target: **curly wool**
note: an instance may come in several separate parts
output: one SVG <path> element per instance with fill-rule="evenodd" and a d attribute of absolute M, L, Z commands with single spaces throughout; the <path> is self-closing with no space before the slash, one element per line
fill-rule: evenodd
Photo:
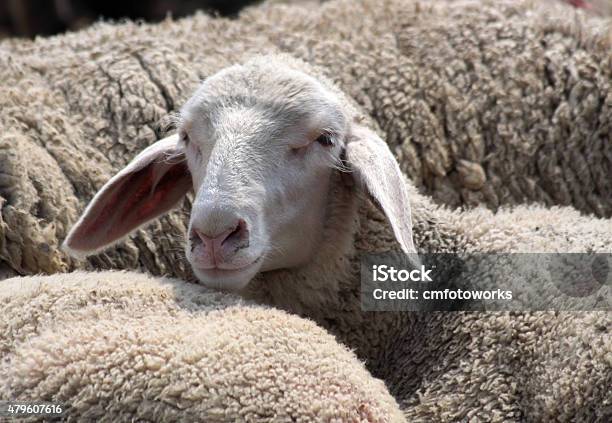
<path fill-rule="evenodd" d="M 287 422 L 404 422 L 404 417 L 382 381 L 374 379 L 349 350 L 312 322 L 280 311 L 247 303 L 238 298 L 172 279 L 155 278 L 135 273 L 114 272 L 76 273 L 17 278 L 4 281 L 0 296 L 3 317 L 0 324 L 0 400 L 37 400 L 63 404 L 67 409 L 66 418 L 82 421 L 122 421 Z"/>
<path fill-rule="evenodd" d="M 189 204 L 142 230 L 117 247 L 83 262 L 74 262 L 56 248 L 93 194 L 137 153 L 160 136 L 157 123 L 184 102 L 201 80 L 222 68 L 256 54 L 286 52 L 318 67 L 372 116 L 384 132 L 403 169 L 421 190 L 447 206 L 485 204 L 494 209 L 502 205 L 536 201 L 546 204 L 572 205 L 582 211 L 602 216 L 612 215 L 612 196 L 608 179 L 612 171 L 610 132 L 612 92 L 610 86 L 611 59 L 609 38 L 597 28 L 605 28 L 606 21 L 588 17 L 567 7 L 542 11 L 529 2 L 440 2 L 429 4 L 412 0 L 359 1 L 336 0 L 317 8 L 266 4 L 246 10 L 237 21 L 200 16 L 153 25 L 99 24 L 81 32 L 32 41 L 12 40 L 0 42 L 0 169 L 0 259 L 15 273 L 57 272 L 77 268 L 141 268 L 153 273 L 192 278 L 181 252 Z"/>

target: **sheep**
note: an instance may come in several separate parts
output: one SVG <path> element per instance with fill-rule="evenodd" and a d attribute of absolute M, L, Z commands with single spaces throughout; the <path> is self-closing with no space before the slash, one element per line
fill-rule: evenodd
<path fill-rule="evenodd" d="M 94 256 L 87 263 L 70 261 L 55 248 L 92 194 L 133 155 L 159 137 L 149 125 L 185 100 L 199 79 L 255 54 L 284 51 L 315 65 L 377 122 L 402 168 L 423 191 L 450 205 L 483 201 L 491 207 L 538 199 L 548 204 L 570 204 L 583 211 L 609 216 L 607 132 L 609 91 L 609 43 L 595 31 L 599 21 L 552 21 L 523 3 L 485 3 L 477 7 L 461 2 L 418 7 L 409 1 L 362 2 L 350 9 L 341 1 L 328 3 L 317 11 L 268 6 L 248 10 L 236 23 L 199 16 L 158 26 L 102 25 L 78 34 L 46 40 L 2 44 L 3 96 L 2 161 L 3 165 L 2 258 L 20 273 L 64 270 L 74 267 L 140 267 L 155 272 L 185 276 L 190 272 L 179 251 L 190 199 L 183 210 L 169 215 L 112 252 Z M 266 289 L 243 294 L 314 318 L 367 360 L 370 371 L 385 377 L 407 416 L 416 419 L 491 418 L 499 413 L 509 419 L 580 417 L 577 402 L 583 401 L 585 420 L 606 409 L 597 402 L 606 381 L 605 365 L 607 317 L 596 313 L 578 316 L 447 314 L 411 315 L 399 323 L 387 313 L 361 314 L 350 292 L 355 282 L 348 271 L 346 286 L 333 278 L 324 287 L 325 267 L 317 278 L 300 280 L 302 290 L 284 292 L 278 287 L 298 272 L 268 271 L 249 282 L 248 291 L 271 280 Z M 567 157 L 558 164 L 552 155 L 542 154 L 540 164 L 527 166 L 533 173 L 492 172 L 499 166 L 473 166 L 496 132 L 496 116 L 500 117 L 502 135 L 514 134 L 527 140 L 534 121 L 555 121 L 547 134 Z M 483 212 L 460 214 L 441 210 L 411 191 L 417 248 L 432 251 L 460 250 L 488 245 L 465 235 Z M 371 232 L 381 229 L 379 236 L 337 238 L 338 250 L 373 248 L 366 242 L 375 240 L 381 252 L 394 242 L 394 234 L 385 224 L 385 217 L 367 204 Z M 494 215 L 485 234 L 491 245 L 500 241 L 503 250 L 516 230 L 497 231 Z M 569 224 L 552 229 L 542 245 L 564 247 Z M 32 51 L 64 52 L 69 44 L 75 53 L 61 56 L 61 61 L 33 59 Z M 325 316 L 321 309 L 339 299 L 348 303 L 346 315 Z M 582 217 L 568 220 L 588 229 L 609 224 L 609 220 Z M 580 160 L 581 141 L 594 143 L 593 153 Z M 552 209 L 545 217 L 559 219 L 572 214 L 566 209 Z M 524 154 L 507 154 L 511 165 L 529 163 Z M 524 110 L 522 91 L 529 94 L 525 116 L 511 116 L 509 110 Z M 571 342 L 571 352 L 557 339 L 564 335 L 587 342 Z M 515 56 L 527 70 L 518 74 L 509 70 Z M 463 102 L 462 92 L 469 98 L 491 98 L 491 103 Z M 38 109 L 38 122 L 31 120 L 23 110 Z M 557 361 L 552 351 L 558 346 L 567 361 Z M 358 223 L 337 218 L 339 229 Z M 471 226 L 454 225 L 467 217 L 472 215 Z M 555 196 L 541 193 L 551 181 Z M 478 117 L 491 112 L 483 130 Z M 583 389 L 584 397 L 575 395 L 587 382 L 596 389 Z M 567 406 L 563 410 L 553 405 L 560 396 Z M 454 40 L 467 51 L 457 48 L 440 41 Z M 103 85 L 102 99 L 89 95 Z M 463 171 L 452 172 L 453 162 L 462 163 Z M 527 403 L 524 399 L 536 391 L 539 399 Z M 399 325 L 405 329 L 403 335 L 388 330 Z M 27 157 L 31 165 L 25 168 L 18 163 Z M 434 41 L 439 59 L 430 55 Z M 448 82 L 442 64 L 450 66 Z M 567 369 L 562 365 L 573 360 L 577 364 Z M 469 95 L 471 89 L 489 95 Z M 468 190 L 455 190 L 466 181 Z M 505 147 L 508 136 L 497 141 Z M 378 23 L 386 18 L 388 29 Z"/>
<path fill-rule="evenodd" d="M 612 205 L 608 179 L 610 172 L 610 52 L 603 19 L 586 17 L 580 12 L 550 5 L 547 12 L 528 2 L 440 2 L 434 4 L 404 0 L 350 2 L 341 0 L 327 2 L 319 8 L 267 4 L 247 9 L 238 20 L 215 19 L 204 15 L 153 25 L 101 23 L 83 31 L 35 41 L 7 40 L 0 43 L 0 170 L 0 260 L 18 274 L 49 273 L 78 269 L 144 269 L 156 275 L 167 274 L 184 279 L 194 278 L 181 252 L 191 197 L 181 207 L 112 250 L 83 261 L 73 260 L 56 248 L 95 192 L 134 155 L 162 136 L 156 124 L 183 103 L 198 85 L 199 81 L 234 63 L 240 63 L 255 55 L 284 52 L 318 67 L 376 121 L 404 171 L 421 191 L 432 196 L 436 202 L 454 207 L 482 203 L 494 209 L 506 205 L 536 201 L 549 205 L 572 205 L 584 212 L 610 217 Z"/>
<path fill-rule="evenodd" d="M 381 381 L 372 378 L 355 356 L 312 322 L 274 309 L 255 305 L 228 294 L 217 293 L 199 286 L 168 278 L 156 278 L 136 273 L 107 271 L 12 278 L 4 281 L 0 296 L 3 317 L 0 321 L 0 401 L 43 401 L 61 404 L 69 420 L 132 421 L 297 422 L 323 421 L 336 422 L 405 422 L 398 406 Z"/>
<path fill-rule="evenodd" d="M 612 345 L 600 328 L 609 326 L 610 318 L 605 312 L 581 315 L 546 313 L 367 313 L 361 309 L 360 265 L 364 255 L 400 249 L 418 264 L 416 253 L 549 252 L 610 252 L 612 245 L 612 220 L 582 215 L 573 208 L 524 206 L 495 213 L 482 209 L 461 211 L 439 206 L 416 189 L 402 173 L 387 144 L 377 135 L 375 123 L 317 69 L 286 55 L 261 56 L 223 70 L 207 79 L 181 109 L 177 132 L 146 149 L 100 189 L 69 234 L 64 245 L 72 254 L 89 254 L 111 245 L 142 225 L 173 208 L 193 186 L 194 196 L 184 252 L 199 281 L 207 286 L 239 292 L 243 297 L 316 320 L 364 360 L 374 376 L 384 379 L 409 419 L 451 420 L 466 417 L 488 420 L 493 418 L 542 420 L 592 418 L 604 413 L 609 374 L 605 362 Z M 562 351 L 565 357 L 578 363 L 578 367 L 568 371 L 552 351 Z M 574 397 L 593 388 L 593 394 L 578 401 Z M 536 393 L 540 398 L 526 403 L 521 399 Z M 563 407 L 555 406 L 558 395 L 564 397 Z M 539 392 L 541 386 L 550 386 L 549 391 Z M 538 340 L 540 348 L 529 347 Z M 486 383 L 478 375 L 487 374 Z"/>

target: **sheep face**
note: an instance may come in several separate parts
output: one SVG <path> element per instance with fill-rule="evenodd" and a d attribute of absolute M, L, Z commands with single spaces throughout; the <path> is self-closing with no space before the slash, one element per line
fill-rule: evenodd
<path fill-rule="evenodd" d="M 105 185 L 94 198 L 65 241 L 64 247 L 74 255 L 90 254 L 116 242 L 140 226 L 174 207 L 192 187 L 195 194 L 188 230 L 186 255 L 197 277 L 206 285 L 229 290 L 241 290 L 259 272 L 300 266 L 309 262 L 323 242 L 334 242 L 321 238 L 330 202 L 330 187 L 333 171 L 350 172 L 343 179 L 364 189 L 373 196 L 388 217 L 400 246 L 407 253 L 414 253 L 408 193 L 398 166 L 387 146 L 374 132 L 359 124 L 357 115 L 342 94 L 328 82 L 319 80 L 281 61 L 260 58 L 243 65 L 232 66 L 207 79 L 183 107 L 180 113 L 178 133 L 148 147 Z"/>
<path fill-rule="evenodd" d="M 179 146 L 185 153 L 187 165 L 192 177 L 195 196 L 190 219 L 186 255 L 197 277 L 207 285 L 239 290 L 248 283 L 257 272 L 299 266 L 309 261 L 321 238 L 332 168 L 339 166 L 347 129 L 348 119 L 338 99 L 314 79 L 301 72 L 275 67 L 262 62 L 251 66 L 233 66 L 206 80 L 182 109 L 179 130 Z"/>

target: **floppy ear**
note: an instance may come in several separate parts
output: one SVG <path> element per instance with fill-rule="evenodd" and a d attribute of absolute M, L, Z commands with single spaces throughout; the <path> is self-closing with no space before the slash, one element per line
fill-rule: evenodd
<path fill-rule="evenodd" d="M 123 169 L 106 183 L 94 197 L 79 220 L 71 230 L 62 247 L 73 256 L 81 256 L 93 253 L 118 241 L 139 227 L 173 208 L 191 188 L 192 183 L 183 152 L 177 147 L 178 135 L 173 135 L 157 142 L 147 148 Z"/>
<path fill-rule="evenodd" d="M 364 126 L 353 124 L 346 145 L 346 157 L 354 173 L 354 177 L 360 185 L 364 186 L 381 208 L 389 220 L 395 236 L 402 249 L 409 257 L 414 264 L 420 264 L 413 241 L 411 211 L 408 190 L 398 164 L 387 145 L 378 135 Z"/>

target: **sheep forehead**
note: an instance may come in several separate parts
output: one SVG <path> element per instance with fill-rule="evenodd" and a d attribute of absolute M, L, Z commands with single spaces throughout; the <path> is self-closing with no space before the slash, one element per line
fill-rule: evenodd
<path fill-rule="evenodd" d="M 259 60 L 242 65 L 235 65 L 225 69 L 207 79 L 199 88 L 183 109 L 182 113 L 184 120 L 191 124 L 195 119 L 210 127 L 215 127 L 220 123 L 235 122 L 241 123 L 243 128 L 247 122 L 254 122 L 253 129 L 272 131 L 281 131 L 305 121 L 312 122 L 324 116 L 324 125 L 341 132 L 346 124 L 341 99 L 316 79 L 304 73 L 274 61 Z M 236 112 L 242 115 L 243 119 L 231 119 Z"/>
<path fill-rule="evenodd" d="M 268 62 L 255 61 L 242 65 L 236 65 L 225 69 L 206 80 L 202 87 L 204 91 L 208 91 L 209 95 L 220 95 L 230 97 L 252 97 L 252 99 L 260 99 L 271 102 L 287 104 L 314 101 L 329 101 L 332 97 L 318 80 L 303 72 L 274 61 Z"/>

